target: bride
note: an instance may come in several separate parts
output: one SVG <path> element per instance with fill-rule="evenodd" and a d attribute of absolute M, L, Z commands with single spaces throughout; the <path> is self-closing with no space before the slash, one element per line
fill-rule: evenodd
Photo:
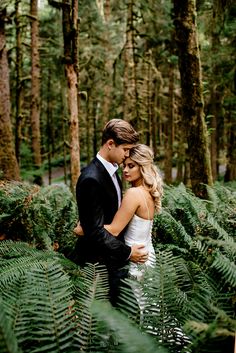
<path fill-rule="evenodd" d="M 126 158 L 123 164 L 123 178 L 132 185 L 125 193 L 120 207 L 113 219 L 112 223 L 104 226 L 113 236 L 117 236 L 126 227 L 124 238 L 127 245 L 131 246 L 134 244 L 143 244 L 148 252 L 148 260 L 143 264 L 138 264 L 130 261 L 129 270 L 129 275 L 138 280 L 141 279 L 146 266 L 154 266 L 155 262 L 155 254 L 152 242 L 152 231 L 153 219 L 155 212 L 159 214 L 161 207 L 161 200 L 163 193 L 162 179 L 154 163 L 154 158 L 152 150 L 147 146 L 143 144 L 138 144 L 130 149 L 129 157 Z M 78 235 L 83 235 L 82 227 L 78 224 L 74 231 Z"/>

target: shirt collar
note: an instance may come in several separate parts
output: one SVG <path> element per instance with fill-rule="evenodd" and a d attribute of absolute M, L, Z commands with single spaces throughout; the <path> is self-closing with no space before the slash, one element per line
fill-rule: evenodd
<path fill-rule="evenodd" d="M 118 164 L 109 162 L 102 157 L 98 152 L 96 156 L 98 158 L 108 172 L 111 177 L 112 177 L 117 170 L 118 168 Z"/>

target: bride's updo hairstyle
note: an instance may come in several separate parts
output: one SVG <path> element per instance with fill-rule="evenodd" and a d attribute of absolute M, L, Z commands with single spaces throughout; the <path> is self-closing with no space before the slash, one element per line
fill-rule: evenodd
<path fill-rule="evenodd" d="M 140 170 L 143 180 L 142 182 L 144 187 L 149 191 L 153 198 L 155 206 L 155 210 L 158 214 L 161 209 L 161 200 L 163 193 L 163 182 L 160 174 L 159 173 L 157 168 L 154 163 L 154 156 L 153 152 L 150 147 L 143 144 L 138 144 L 130 149 L 129 158 L 140 166 Z"/>

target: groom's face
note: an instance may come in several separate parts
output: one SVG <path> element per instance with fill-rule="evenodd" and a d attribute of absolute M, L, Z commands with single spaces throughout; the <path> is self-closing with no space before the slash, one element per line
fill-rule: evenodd
<path fill-rule="evenodd" d="M 131 144 L 126 144 L 116 145 L 114 142 L 111 147 L 110 154 L 110 161 L 113 163 L 117 163 L 118 165 L 123 163 L 125 159 L 126 158 L 130 155 L 129 154 L 130 149 L 135 145 Z"/>

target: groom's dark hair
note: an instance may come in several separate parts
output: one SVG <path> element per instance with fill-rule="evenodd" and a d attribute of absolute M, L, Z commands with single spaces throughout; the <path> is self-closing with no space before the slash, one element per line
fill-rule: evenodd
<path fill-rule="evenodd" d="M 114 141 L 117 145 L 126 144 L 136 144 L 139 140 L 139 136 L 138 134 L 131 125 L 131 124 L 124 120 L 120 119 L 112 119 L 105 125 L 102 136 L 102 145 L 106 143 L 109 139 L 113 139 Z"/>

